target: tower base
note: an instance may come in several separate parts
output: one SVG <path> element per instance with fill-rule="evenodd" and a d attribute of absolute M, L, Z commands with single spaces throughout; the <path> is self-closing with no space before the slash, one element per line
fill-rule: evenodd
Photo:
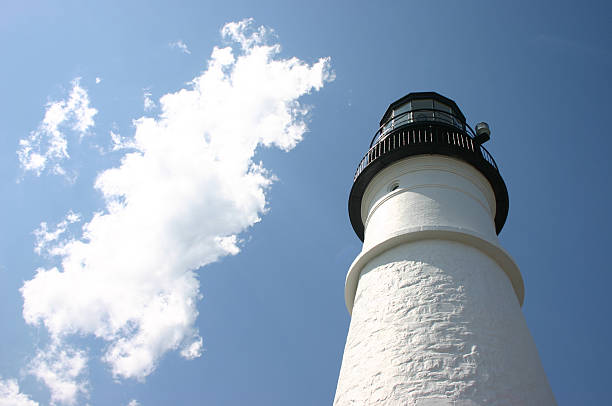
<path fill-rule="evenodd" d="M 507 274 L 494 259 L 475 247 L 460 242 L 437 239 L 424 239 L 401 244 L 386 250 L 369 260 L 361 270 L 353 306 L 353 314 L 345 348 L 334 405 L 545 405 L 556 404 L 522 313 L 515 291 Z"/>

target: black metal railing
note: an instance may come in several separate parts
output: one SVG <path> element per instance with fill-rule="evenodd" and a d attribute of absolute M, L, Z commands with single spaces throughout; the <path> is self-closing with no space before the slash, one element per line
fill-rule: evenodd
<path fill-rule="evenodd" d="M 441 149 L 461 155 L 467 154 L 473 159 L 482 159 L 487 162 L 498 172 L 497 164 L 491 155 L 482 145 L 478 144 L 468 132 L 475 133 L 465 122 L 444 122 L 434 116 L 435 112 L 448 114 L 449 118 L 453 114 L 442 111 L 430 109 L 421 109 L 420 111 L 427 111 L 433 115 L 424 120 L 413 114 L 410 120 L 405 119 L 400 126 L 394 124 L 392 129 L 387 126 L 393 120 L 398 120 L 403 114 L 389 120 L 383 124 L 374 136 L 369 150 L 359 164 L 355 174 L 354 180 L 373 162 L 385 155 L 394 151 L 414 147 L 416 151 L 422 151 L 424 147 L 428 150 L 427 145 L 431 145 L 431 152 Z M 405 113 L 416 113 L 417 109 Z"/>
<path fill-rule="evenodd" d="M 431 108 L 424 108 L 420 109 L 412 109 L 393 116 L 386 120 L 379 128 L 372 139 L 370 145 L 371 148 L 379 139 L 384 137 L 390 132 L 405 125 L 411 124 L 417 122 L 433 122 L 447 124 L 462 130 L 471 132 L 473 137 L 475 135 L 472 129 L 466 123 L 462 117 L 451 112 L 443 110 Z"/>

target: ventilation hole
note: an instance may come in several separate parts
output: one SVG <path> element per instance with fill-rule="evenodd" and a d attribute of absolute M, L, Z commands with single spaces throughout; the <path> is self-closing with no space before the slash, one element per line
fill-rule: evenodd
<path fill-rule="evenodd" d="M 399 182 L 393 182 L 389 187 L 389 192 L 391 192 L 399 188 Z"/>

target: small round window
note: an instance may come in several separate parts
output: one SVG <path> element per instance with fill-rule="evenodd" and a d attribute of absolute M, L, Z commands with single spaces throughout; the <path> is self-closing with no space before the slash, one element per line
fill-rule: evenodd
<path fill-rule="evenodd" d="M 390 192 L 391 192 L 399 188 L 399 182 L 395 181 L 391 183 L 388 189 L 389 191 Z"/>

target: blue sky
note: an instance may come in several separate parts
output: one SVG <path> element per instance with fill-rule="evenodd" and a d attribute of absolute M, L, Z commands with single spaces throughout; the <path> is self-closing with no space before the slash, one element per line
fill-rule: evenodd
<path fill-rule="evenodd" d="M 559 404 L 602 404 L 607 400 L 608 365 L 612 362 L 609 291 L 612 280 L 609 261 L 611 142 L 607 134 L 610 104 L 612 55 L 609 5 L 602 1 L 578 5 L 573 2 L 333 2 L 127 2 L 25 1 L 0 4 L 1 82 L 0 184 L 2 189 L 0 257 L 0 390 L 25 404 L 160 405 L 170 404 L 297 405 L 331 404 L 350 318 L 343 299 L 345 273 L 361 246 L 348 221 L 347 202 L 353 173 L 389 103 L 412 91 L 436 91 L 456 101 L 471 124 L 487 120 L 493 132 L 487 147 L 496 159 L 509 190 L 511 212 L 499 238 L 521 269 L 527 291 L 523 311 Z M 52 269 L 73 270 L 71 278 Z"/>

